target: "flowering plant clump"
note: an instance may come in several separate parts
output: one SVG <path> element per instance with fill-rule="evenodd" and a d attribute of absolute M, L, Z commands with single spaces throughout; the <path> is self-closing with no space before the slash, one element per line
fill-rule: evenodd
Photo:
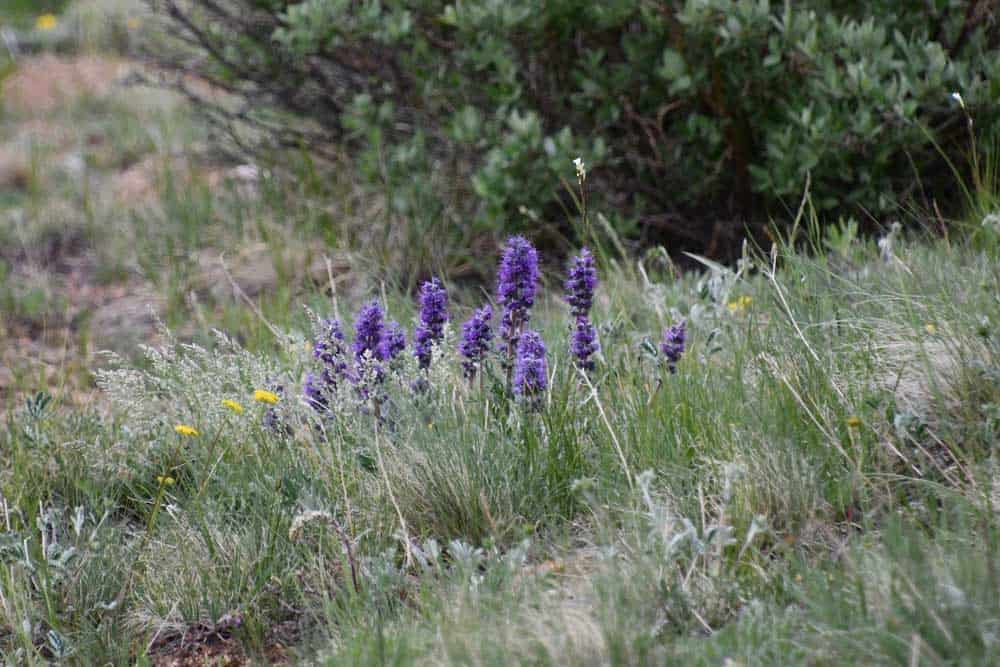
<path fill-rule="evenodd" d="M 422 285 L 420 292 L 420 306 L 419 323 L 416 328 L 414 336 L 415 345 L 414 354 L 417 358 L 422 369 L 428 368 L 431 362 L 431 347 L 442 340 L 444 326 L 448 318 L 448 308 L 447 292 L 439 279 L 434 278 Z"/>
<path fill-rule="evenodd" d="M 526 400 L 530 403 L 537 406 L 540 394 L 544 392 L 547 387 L 547 374 L 546 347 L 540 335 L 535 331 L 530 329 L 523 332 L 518 343 L 517 354 L 514 370 L 514 389 L 515 395 Z"/>
<path fill-rule="evenodd" d="M 347 342 L 337 319 L 321 320 L 313 356 L 322 363 L 321 368 L 308 371 L 304 377 L 303 392 L 305 404 L 320 413 L 335 413 L 333 401 L 339 409 L 344 397 L 335 398 L 340 378 L 349 379 L 362 403 L 373 402 L 376 414 L 384 416 L 382 408 L 394 385 L 405 386 L 419 394 L 434 384 L 444 370 L 435 370 L 435 347 L 444 342 L 449 314 L 448 294 L 441 280 L 434 278 L 422 284 L 419 295 L 419 315 L 413 338 L 411 364 L 400 363 L 399 356 L 407 345 L 406 334 L 396 321 L 386 324 L 386 311 L 379 301 L 373 299 L 361 307 L 355 320 L 354 337 L 347 356 Z M 523 236 L 513 236 L 505 243 L 498 269 L 497 299 L 501 307 L 500 344 L 494 347 L 493 311 L 490 305 L 479 307 L 462 325 L 457 350 L 464 377 L 471 380 L 482 370 L 490 355 L 496 353 L 507 373 L 507 389 L 535 406 L 548 385 L 546 347 L 539 332 L 528 328 L 539 280 L 539 258 L 537 250 Z M 591 252 L 585 248 L 571 260 L 565 289 L 572 316 L 570 350 L 578 367 L 588 371 L 594 368 L 594 355 L 600 351 L 597 330 L 589 316 L 598 280 L 595 261 Z M 398 382 L 385 384 L 386 377 L 396 378 Z M 375 393 L 375 384 L 383 387 Z"/>
<path fill-rule="evenodd" d="M 459 347 L 459 351 L 463 358 L 462 364 L 465 377 L 470 378 L 474 377 L 477 371 L 481 366 L 489 350 L 493 335 L 490 323 L 492 316 L 492 310 L 489 305 L 479 308 L 462 326 L 462 335 Z"/>
<path fill-rule="evenodd" d="M 685 350 L 686 336 L 686 323 L 683 319 L 682 321 L 665 329 L 663 335 L 663 339 L 660 345 L 660 350 L 667 361 L 667 365 L 671 373 L 676 373 L 676 366 Z"/>
<path fill-rule="evenodd" d="M 498 302 L 502 309 L 500 332 L 509 359 L 516 350 L 521 331 L 527 325 L 534 300 L 539 274 L 537 250 L 522 235 L 509 238 L 505 245 L 498 273 Z"/>

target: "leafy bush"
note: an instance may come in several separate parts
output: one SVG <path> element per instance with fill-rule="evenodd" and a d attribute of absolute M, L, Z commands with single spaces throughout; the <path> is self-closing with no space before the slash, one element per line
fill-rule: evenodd
<path fill-rule="evenodd" d="M 475 0 L 459 3 L 434 1 L 258 0 L 156 2 L 176 40 L 160 42 L 154 52 L 161 65 L 178 74 L 193 73 L 235 95 L 221 104 L 188 88 L 243 147 L 285 145 L 330 158 L 352 155 L 351 167 L 386 192 L 390 223 L 468 237 L 532 228 L 556 239 L 571 232 L 565 222 L 576 212 L 563 179 L 572 178 L 570 160 L 580 155 L 592 169 L 593 195 L 623 213 L 616 230 L 638 241 L 679 241 L 716 255 L 735 248 L 745 224 L 795 206 L 809 176 L 816 205 L 827 212 L 888 214 L 904 203 L 948 199 L 954 174 L 944 168 L 940 147 L 953 158 L 969 149 L 964 112 L 949 93 L 958 90 L 984 136 L 995 127 L 1000 96 L 1000 33 L 995 6 L 981 0 L 934 0 L 931 4 L 832 0 L 772 4 L 766 0 L 688 0 L 660 5 L 633 0 L 594 3 Z"/>

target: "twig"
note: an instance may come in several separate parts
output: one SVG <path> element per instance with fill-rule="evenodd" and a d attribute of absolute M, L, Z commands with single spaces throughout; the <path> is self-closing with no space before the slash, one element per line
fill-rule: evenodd
<path fill-rule="evenodd" d="M 377 459 L 390 500 L 397 514 L 403 535 L 405 551 L 405 566 L 407 569 L 412 565 L 413 559 L 409 533 L 406 522 L 394 493 L 392 487 L 382 455 L 380 441 L 380 435 L 381 429 L 376 422 L 375 429 L 375 446 Z"/>
<path fill-rule="evenodd" d="M 246 294 L 233 278 L 224 259 L 224 255 L 220 255 L 219 260 L 222 266 L 223 272 L 230 284 L 235 294 L 244 300 L 254 313 L 268 328 L 271 332 L 279 341 L 284 339 L 283 334 L 267 320 L 257 305 Z"/>
<path fill-rule="evenodd" d="M 585 371 L 577 367 L 576 369 L 590 390 L 593 399 L 598 408 L 599 412 L 612 440 L 619 458 L 629 486 L 630 491 L 634 491 L 634 482 L 621 446 L 612 426 L 608 418 L 594 386 L 591 382 Z"/>

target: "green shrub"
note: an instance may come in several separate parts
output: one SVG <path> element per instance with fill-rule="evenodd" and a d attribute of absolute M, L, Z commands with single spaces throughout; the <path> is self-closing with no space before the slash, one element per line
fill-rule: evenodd
<path fill-rule="evenodd" d="M 387 194 L 386 223 L 429 232 L 416 237 L 427 243 L 460 229 L 465 239 L 528 228 L 555 241 L 572 232 L 567 221 L 578 213 L 565 183 L 573 180 L 572 158 L 582 156 L 590 169 L 588 185 L 591 200 L 623 214 L 613 225 L 636 241 L 677 242 L 718 255 L 736 247 L 745 225 L 795 207 L 809 177 L 815 205 L 832 214 L 887 216 L 903 205 L 947 204 L 955 189 L 941 153 L 959 159 L 969 148 L 965 113 L 950 93 L 960 91 L 982 137 L 994 131 L 1000 99 L 1000 37 L 995 6 L 981 0 L 935 0 L 925 3 L 835 1 L 697 0 L 661 4 L 632 0 L 599 2 L 512 0 L 433 1 L 259 0 L 156 2 L 176 40 L 159 41 L 153 55 L 174 72 L 193 72 L 237 95 L 223 104 L 202 101 L 245 147 L 284 145 L 329 158 L 351 157 L 350 167 Z"/>

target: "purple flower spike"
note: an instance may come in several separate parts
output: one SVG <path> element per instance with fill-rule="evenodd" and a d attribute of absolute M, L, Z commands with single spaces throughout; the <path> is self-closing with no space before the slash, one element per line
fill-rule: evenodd
<path fill-rule="evenodd" d="M 571 345 L 571 350 L 579 367 L 588 371 L 593 370 L 595 364 L 591 357 L 601 349 L 598 341 L 596 328 L 586 316 L 576 318 Z"/>
<path fill-rule="evenodd" d="M 397 321 L 392 321 L 385 330 L 380 344 L 378 356 L 382 359 L 387 360 L 392 360 L 402 352 L 406 346 L 406 339 L 404 330 Z"/>
<path fill-rule="evenodd" d="M 667 360 L 668 367 L 671 373 L 676 373 L 676 365 L 685 351 L 686 333 L 686 322 L 683 320 L 677 324 L 669 327 L 664 331 L 663 340 L 660 345 L 660 349 L 662 353 Z"/>
<path fill-rule="evenodd" d="M 357 360 L 362 360 L 366 352 L 370 352 L 374 359 L 384 360 L 382 356 L 383 349 L 381 345 L 385 330 L 383 309 L 376 299 L 363 305 L 355 321 L 355 339 L 353 345 L 353 351 Z"/>
<path fill-rule="evenodd" d="M 504 249 L 498 273 L 498 301 L 503 310 L 501 321 L 501 334 L 508 346 L 508 355 L 512 352 L 521 330 L 528 321 L 529 312 L 533 304 L 539 275 L 537 251 L 523 236 L 514 236 L 508 239 Z"/>
<path fill-rule="evenodd" d="M 543 340 L 537 332 L 529 329 L 522 333 L 518 344 L 516 361 L 514 371 L 514 391 L 517 396 L 530 400 L 536 407 L 541 394 L 545 391 L 547 384 L 547 373 L 546 350 Z"/>
<path fill-rule="evenodd" d="M 566 299 L 569 304 L 574 318 L 586 317 L 589 313 L 593 302 L 593 297 L 597 282 L 597 272 L 593 256 L 587 248 L 583 248 L 578 256 L 572 257 L 567 279 L 564 285 L 566 293 Z"/>
<path fill-rule="evenodd" d="M 435 278 L 422 284 L 420 292 L 420 321 L 415 330 L 415 348 L 414 353 L 418 360 L 421 368 L 428 368 L 431 361 L 432 346 L 443 339 L 443 327 L 448 318 L 447 308 L 448 304 L 447 293 L 440 280 Z"/>
<path fill-rule="evenodd" d="M 325 377 L 318 376 L 313 373 L 308 373 L 306 377 L 303 390 L 306 398 L 307 404 L 312 408 L 318 412 L 324 412 L 328 406 L 328 400 L 326 392 L 326 388 L 328 384 Z"/>
<path fill-rule="evenodd" d="M 345 358 L 346 344 L 340 321 L 334 318 L 329 318 L 322 322 L 323 328 L 314 346 L 314 357 L 325 365 L 324 376 L 328 376 L 331 383 L 335 382 L 337 378 L 346 375 L 347 365 Z"/>
<path fill-rule="evenodd" d="M 462 363 L 465 376 L 471 379 L 481 365 L 493 337 L 493 332 L 490 326 L 490 322 L 492 318 L 492 311 L 489 305 L 479 308 L 462 326 L 462 336 L 459 346 L 459 352 L 464 358 Z"/>

